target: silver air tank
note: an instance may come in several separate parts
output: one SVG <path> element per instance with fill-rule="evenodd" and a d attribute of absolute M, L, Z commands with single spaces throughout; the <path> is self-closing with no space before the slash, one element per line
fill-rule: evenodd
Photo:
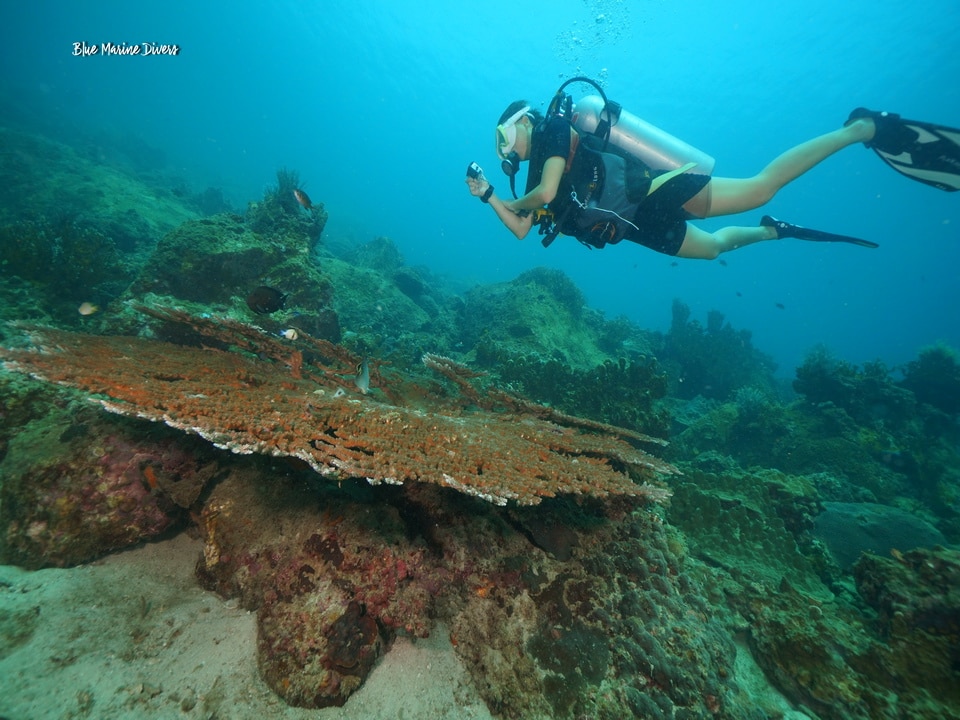
<path fill-rule="evenodd" d="M 710 175 L 714 168 L 715 162 L 714 158 L 621 108 L 618 121 L 611 127 L 609 138 L 610 145 L 640 160 L 654 170 L 673 171 L 683 168 L 682 172 Z M 604 105 L 603 99 L 596 95 L 588 95 L 576 103 L 572 117 L 572 125 L 582 133 L 591 133 L 597 128 Z M 710 184 L 684 206 L 687 211 L 698 217 L 705 217 L 710 205 Z"/>

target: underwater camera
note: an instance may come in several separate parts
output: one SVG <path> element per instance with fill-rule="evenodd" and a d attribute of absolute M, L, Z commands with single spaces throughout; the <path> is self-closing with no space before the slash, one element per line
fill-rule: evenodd
<path fill-rule="evenodd" d="M 471 162 L 468 166 L 466 173 L 468 178 L 477 179 L 483 177 L 483 171 L 481 167 L 475 162 Z"/>

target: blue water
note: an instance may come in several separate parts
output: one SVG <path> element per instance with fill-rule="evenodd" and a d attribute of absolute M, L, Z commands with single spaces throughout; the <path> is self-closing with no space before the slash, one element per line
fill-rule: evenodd
<path fill-rule="evenodd" d="M 925 3 L 801 0 L 761 4 L 748 0 L 502 2 L 454 3 L 444 0 L 408 2 L 196 2 L 10 3 L 1 10 L 3 87 L 29 107 L 44 107 L 51 125 L 83 124 L 136 135 L 165 150 L 175 170 L 199 189 L 218 184 L 238 207 L 260 197 L 280 165 L 298 169 L 312 198 L 324 202 L 331 216 L 326 235 L 365 241 L 384 234 L 396 240 L 409 263 L 426 265 L 463 285 L 506 280 L 537 264 L 563 269 L 582 287 L 590 303 L 611 316 L 623 314 L 647 328 L 666 329 L 673 297 L 682 298 L 702 320 L 709 309 L 721 310 L 735 327 L 751 329 L 756 346 L 774 356 L 788 377 L 810 348 L 822 342 L 848 361 L 906 362 L 923 346 L 941 340 L 960 348 L 960 193 L 944 193 L 897 176 L 863 147 L 848 148 L 784 190 L 765 210 L 797 223 L 873 239 L 881 249 L 787 241 L 757 245 L 725 256 L 726 264 L 674 260 L 628 243 L 592 253 L 567 237 L 545 251 L 533 235 L 518 243 L 487 208 L 468 195 L 462 180 L 467 162 L 477 160 L 492 179 L 499 175 L 492 139 L 494 122 L 509 102 L 524 96 L 542 107 L 562 80 L 575 73 L 604 78 L 607 93 L 631 111 L 717 157 L 716 175 L 749 176 L 787 147 L 838 126 L 858 104 L 960 127 L 960 8 L 955 0 L 931 0 Z M 76 43 L 176 43 L 182 50 L 176 57 L 74 57 Z M 756 225 L 759 211 L 728 221 Z M 702 224 L 711 229 L 730 223 L 717 219 Z M 506 179 L 493 179 L 500 192 L 507 193 Z"/>

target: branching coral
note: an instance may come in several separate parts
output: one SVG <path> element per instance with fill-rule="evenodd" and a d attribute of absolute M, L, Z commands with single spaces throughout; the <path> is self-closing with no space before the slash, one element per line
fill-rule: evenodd
<path fill-rule="evenodd" d="M 259 453 L 300 458 L 320 474 L 338 479 L 365 478 L 371 483 L 433 482 L 501 505 L 510 500 L 529 505 L 560 493 L 636 496 L 659 501 L 670 495 L 665 489 L 644 482 L 656 474 L 677 472 L 672 466 L 640 450 L 622 438 L 649 440 L 645 436 L 557 413 L 499 391 L 488 390 L 485 398 L 473 390 L 461 367 L 439 358 L 428 361 L 457 383 L 467 402 L 457 413 L 440 411 L 438 400 L 425 397 L 426 409 L 386 403 L 357 393 L 351 382 L 356 359 L 339 346 L 305 337 L 289 344 L 241 323 L 192 317 L 180 311 L 154 308 L 149 312 L 174 322 L 184 322 L 222 348 L 237 348 L 245 353 L 180 346 L 138 338 L 92 336 L 45 328 L 31 328 L 32 349 L 0 349 L 8 369 L 89 392 L 109 411 L 144 418 L 204 437 L 219 447 L 241 454 Z M 371 387 L 383 386 L 383 378 L 371 371 Z M 492 411 L 494 403 L 509 412 Z"/>
<path fill-rule="evenodd" d="M 722 313 L 709 311 L 705 329 L 697 320 L 690 320 L 691 309 L 679 300 L 674 300 L 671 328 L 664 338 L 664 348 L 656 355 L 678 381 L 670 394 L 686 399 L 699 395 L 726 401 L 741 386 L 770 384 L 775 365 L 771 358 L 753 347 L 750 331 L 736 330 L 726 322 Z"/>

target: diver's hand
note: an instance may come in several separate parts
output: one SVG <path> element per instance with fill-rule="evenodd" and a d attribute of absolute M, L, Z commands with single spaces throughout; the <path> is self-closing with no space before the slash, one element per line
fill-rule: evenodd
<path fill-rule="evenodd" d="M 470 193 L 475 197 L 482 197 L 490 185 L 490 183 L 482 176 L 478 178 L 466 178 L 465 181 L 468 186 Z"/>

